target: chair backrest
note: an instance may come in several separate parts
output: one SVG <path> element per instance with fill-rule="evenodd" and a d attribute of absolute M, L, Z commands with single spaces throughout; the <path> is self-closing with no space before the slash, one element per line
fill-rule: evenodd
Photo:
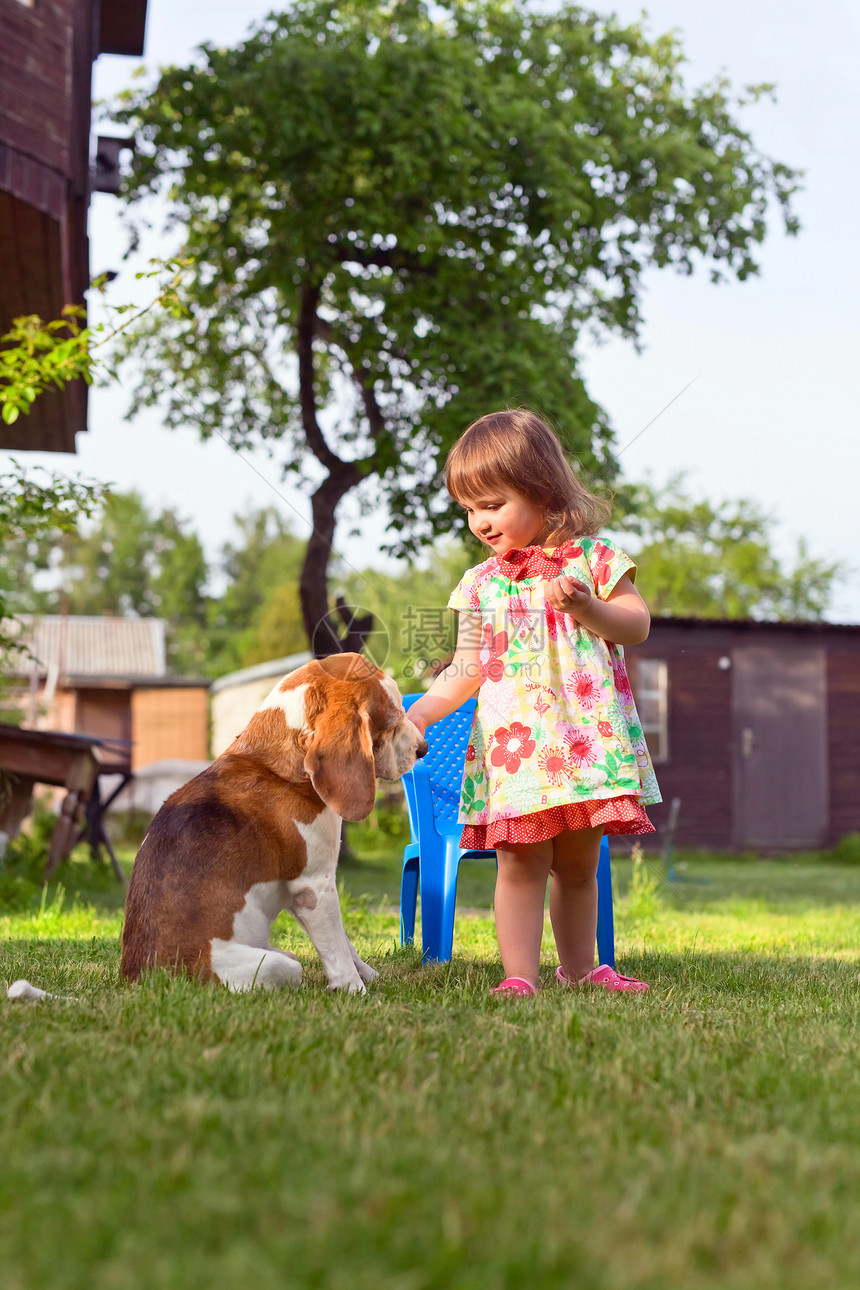
<path fill-rule="evenodd" d="M 450 832 L 452 825 L 456 825 L 459 812 L 460 794 L 467 744 L 477 701 L 473 697 L 448 716 L 427 728 L 426 735 L 429 750 L 422 761 L 429 775 L 435 823 L 440 832 Z M 418 694 L 404 695 L 403 703 L 407 708 L 422 695 Z"/>

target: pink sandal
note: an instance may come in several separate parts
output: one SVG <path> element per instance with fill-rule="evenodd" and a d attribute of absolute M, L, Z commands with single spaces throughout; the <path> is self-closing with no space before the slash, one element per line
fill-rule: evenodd
<path fill-rule="evenodd" d="M 507 995 L 516 996 L 531 997 L 536 994 L 536 989 L 531 983 L 523 978 L 517 977 L 509 977 L 504 980 L 497 986 L 491 989 L 489 993 L 503 993 Z"/>
<path fill-rule="evenodd" d="M 570 981 L 564 974 L 560 965 L 556 970 L 556 978 L 559 983 L 568 986 L 596 985 L 611 991 L 634 992 L 648 991 L 650 987 L 647 983 L 619 974 L 612 968 L 607 965 L 600 965 L 575 982 Z"/>

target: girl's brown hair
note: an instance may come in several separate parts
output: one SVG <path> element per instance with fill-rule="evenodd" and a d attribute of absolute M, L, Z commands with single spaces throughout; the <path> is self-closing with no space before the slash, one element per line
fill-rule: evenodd
<path fill-rule="evenodd" d="M 609 502 L 592 494 L 579 479 L 567 458 L 556 434 L 534 413 L 525 408 L 493 412 L 472 423 L 451 448 L 445 466 L 446 485 L 450 494 L 459 502 L 490 497 L 496 487 L 502 486 L 526 498 L 541 510 L 551 528 L 549 536 L 543 538 L 543 545 L 557 544 L 568 539 L 596 534 L 610 516 Z"/>

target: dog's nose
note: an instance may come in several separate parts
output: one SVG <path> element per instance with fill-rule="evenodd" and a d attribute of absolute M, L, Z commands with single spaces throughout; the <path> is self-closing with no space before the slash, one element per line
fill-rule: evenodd
<path fill-rule="evenodd" d="M 422 758 L 427 754 L 428 746 L 426 739 L 421 737 L 416 753 L 417 758 Z"/>

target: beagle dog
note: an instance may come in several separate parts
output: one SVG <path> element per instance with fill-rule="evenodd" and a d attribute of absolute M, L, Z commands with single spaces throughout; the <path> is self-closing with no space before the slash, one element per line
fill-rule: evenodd
<path fill-rule="evenodd" d="M 395 781 L 428 751 L 424 738 L 406 717 L 397 685 L 363 656 L 347 653 L 309 662 L 277 683 L 242 733 L 212 765 L 170 797 L 153 820 L 136 857 L 127 898 L 122 943 L 121 973 L 132 981 L 154 964 L 185 970 L 201 980 L 217 980 L 233 991 L 301 985 L 302 969 L 296 956 L 268 945 L 270 924 L 286 908 L 305 930 L 321 958 L 330 988 L 362 993 L 377 973 L 360 959 L 343 929 L 335 879 L 342 819 L 354 821 L 368 817 L 374 805 L 376 777 Z"/>

